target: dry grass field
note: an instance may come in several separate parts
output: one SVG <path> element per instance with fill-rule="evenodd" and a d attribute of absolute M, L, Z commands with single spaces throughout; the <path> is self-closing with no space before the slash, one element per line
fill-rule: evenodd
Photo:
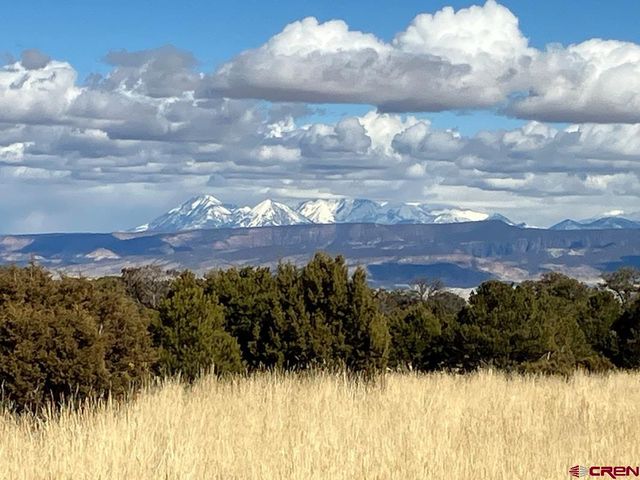
<path fill-rule="evenodd" d="M 354 384 L 337 375 L 257 375 L 250 378 L 220 381 L 208 376 L 190 389 L 171 382 L 149 389 L 135 400 L 122 405 L 101 404 L 79 413 L 66 412 L 43 420 L 0 414 L 0 479 L 268 479 L 418 479 L 435 478 L 478 479 L 569 479 L 567 468 L 575 464 L 637 464 L 640 460 L 640 375 L 619 373 L 606 376 L 577 375 L 571 379 L 522 377 L 509 378 L 497 373 L 486 372 L 468 376 L 391 374 L 377 386 Z"/>

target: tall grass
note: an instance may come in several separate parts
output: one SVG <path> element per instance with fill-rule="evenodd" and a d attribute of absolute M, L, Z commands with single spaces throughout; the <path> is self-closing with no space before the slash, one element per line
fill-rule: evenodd
<path fill-rule="evenodd" d="M 77 412 L 68 410 L 38 418 L 0 413 L 0 479 L 155 479 L 159 478 L 210 479 L 268 478 L 281 479 L 410 479 L 441 478 L 474 479 L 543 479 L 568 478 L 567 468 L 575 464 L 637 464 L 640 460 L 640 407 L 640 374 L 618 373 L 606 376 L 577 375 L 572 378 L 508 377 L 488 371 L 470 376 L 391 374 L 378 384 L 356 384 L 338 375 L 285 375 L 267 374 L 221 381 L 209 376 L 189 389 L 174 381 L 149 389 L 126 404 L 101 403 Z"/>

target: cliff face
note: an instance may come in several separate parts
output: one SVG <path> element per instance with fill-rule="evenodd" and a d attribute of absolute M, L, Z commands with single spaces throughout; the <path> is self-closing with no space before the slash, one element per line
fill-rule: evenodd
<path fill-rule="evenodd" d="M 0 237 L 0 263 L 25 263 L 33 259 L 52 269 L 95 275 L 119 272 L 122 267 L 134 264 L 157 263 L 203 271 L 210 268 L 249 264 L 274 265 L 283 260 L 297 262 L 305 261 L 318 250 L 344 255 L 350 263 L 371 266 L 372 280 L 384 285 L 406 283 L 419 274 L 447 277 L 449 286 L 467 286 L 482 279 L 495 278 L 517 281 L 535 276 L 546 270 L 558 270 L 582 279 L 595 281 L 601 271 L 628 265 L 640 266 L 640 237 L 637 230 L 626 229 L 606 230 L 577 230 L 561 231 L 517 228 L 498 221 L 452 224 L 410 225 L 341 224 L 202 230 L 163 234 L 136 233 L 92 234 L 49 234 Z"/>

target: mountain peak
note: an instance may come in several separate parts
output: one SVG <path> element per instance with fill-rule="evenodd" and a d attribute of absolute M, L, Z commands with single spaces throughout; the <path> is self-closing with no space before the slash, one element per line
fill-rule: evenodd
<path fill-rule="evenodd" d="M 258 212 L 267 211 L 274 208 L 278 208 L 285 205 L 280 203 L 276 202 L 271 199 L 265 199 L 254 207 L 253 206 L 252 210 Z"/>
<path fill-rule="evenodd" d="M 191 198 L 179 206 L 171 210 L 149 223 L 135 228 L 134 231 L 173 231 L 212 228 L 217 228 L 224 225 L 230 218 L 233 213 L 223 205 L 221 201 L 211 195 L 200 195 Z"/>
<path fill-rule="evenodd" d="M 266 199 L 245 213 L 238 220 L 238 226 L 247 227 L 278 226 L 297 224 L 313 223 L 311 221 L 288 206 L 282 203 L 277 202 L 270 199 Z"/>
<path fill-rule="evenodd" d="M 197 208 L 198 206 L 211 205 L 222 205 L 221 201 L 212 195 L 208 194 L 203 194 L 201 195 L 195 196 L 188 200 L 185 204 L 191 204 L 192 208 Z"/>

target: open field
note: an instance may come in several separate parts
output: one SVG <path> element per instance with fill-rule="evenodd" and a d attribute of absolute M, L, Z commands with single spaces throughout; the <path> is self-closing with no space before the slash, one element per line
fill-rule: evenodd
<path fill-rule="evenodd" d="M 617 373 L 605 376 L 578 375 L 567 381 L 559 378 L 507 377 L 488 371 L 470 376 L 390 374 L 377 386 L 356 385 L 337 375 L 261 375 L 224 382 L 209 376 L 188 390 L 175 381 L 150 389 L 126 405 L 103 404 L 79 413 L 66 412 L 44 421 L 0 415 L 0 479 L 47 479 L 266 478 L 308 479 L 315 478 L 423 479 L 428 478 L 491 479 L 540 479 L 569 478 L 567 469 L 574 464 L 635 465 L 640 461 L 640 407 L 640 374 Z"/>

